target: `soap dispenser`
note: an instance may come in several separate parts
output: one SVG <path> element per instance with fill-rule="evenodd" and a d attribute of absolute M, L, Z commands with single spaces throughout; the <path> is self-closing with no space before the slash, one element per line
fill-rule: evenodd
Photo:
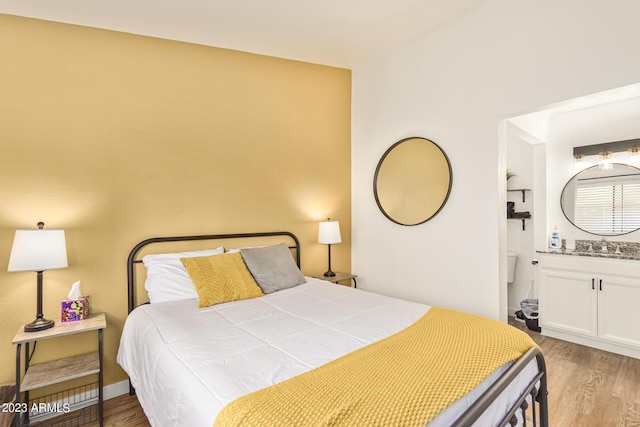
<path fill-rule="evenodd" d="M 559 231 L 557 226 L 557 224 L 551 234 L 550 245 L 551 249 L 560 249 L 561 247 L 561 243 Z"/>

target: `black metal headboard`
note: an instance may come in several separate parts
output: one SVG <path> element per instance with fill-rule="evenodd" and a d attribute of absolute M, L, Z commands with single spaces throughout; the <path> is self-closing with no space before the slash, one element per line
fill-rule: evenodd
<path fill-rule="evenodd" d="M 295 244 L 288 247 L 295 250 L 295 255 L 296 263 L 300 269 L 300 244 L 298 239 L 293 233 L 287 232 L 262 232 L 258 233 L 223 234 L 209 235 L 188 236 L 166 237 L 156 237 L 147 239 L 140 242 L 133 248 L 128 257 L 127 266 L 128 294 L 128 314 L 136 307 L 134 264 L 142 263 L 142 260 L 135 259 L 141 249 L 148 245 L 156 243 L 179 242 L 190 241 L 234 239 L 243 238 L 269 237 L 276 236 L 288 236 Z"/>

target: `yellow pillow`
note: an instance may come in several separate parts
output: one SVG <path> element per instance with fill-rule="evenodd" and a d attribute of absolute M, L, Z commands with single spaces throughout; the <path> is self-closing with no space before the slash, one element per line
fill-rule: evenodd
<path fill-rule="evenodd" d="M 194 284 L 200 300 L 199 307 L 201 308 L 221 303 L 264 296 L 263 292 L 257 284 L 246 266 L 240 253 L 231 253 L 201 257 L 180 258 Z"/>

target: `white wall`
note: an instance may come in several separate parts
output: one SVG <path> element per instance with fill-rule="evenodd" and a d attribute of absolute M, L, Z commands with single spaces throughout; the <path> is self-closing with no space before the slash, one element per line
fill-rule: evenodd
<path fill-rule="evenodd" d="M 640 75 L 640 57 L 637 52 L 640 29 L 636 22 L 640 12 L 640 2 L 632 0 L 542 0 L 535 2 L 520 0 L 489 0 L 465 16 L 373 62 L 354 68 L 352 110 L 352 207 L 353 217 L 352 270 L 360 276 L 358 284 L 363 288 L 403 298 L 466 310 L 496 318 L 506 318 L 506 232 L 504 178 L 506 168 L 504 119 L 554 102 L 637 82 Z M 443 148 L 451 160 L 453 171 L 452 195 L 444 209 L 431 221 L 415 227 L 401 227 L 390 222 L 377 210 L 372 191 L 372 178 L 378 159 L 389 146 L 401 138 L 414 135 L 430 138 Z"/>
<path fill-rule="evenodd" d="M 515 279 L 513 283 L 508 284 L 508 310 L 511 315 L 520 308 L 519 302 L 527 297 L 531 283 L 534 278 L 534 268 L 531 262 L 535 256 L 534 247 L 534 220 L 525 220 L 525 227 L 523 231 L 522 220 L 507 220 L 507 250 L 518 253 L 515 272 Z M 517 174 L 508 181 L 507 189 L 526 189 L 533 190 L 525 192 L 525 199 L 523 203 L 522 192 L 507 192 L 507 200 L 515 202 L 515 211 L 520 212 L 527 211 L 533 214 L 534 210 L 534 196 L 539 190 L 534 188 L 534 146 L 521 138 L 515 132 L 507 132 L 507 169 Z"/>

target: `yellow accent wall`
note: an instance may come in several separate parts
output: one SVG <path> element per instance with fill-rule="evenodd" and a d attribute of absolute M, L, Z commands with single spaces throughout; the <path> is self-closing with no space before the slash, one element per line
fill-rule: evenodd
<path fill-rule="evenodd" d="M 327 268 L 327 248 L 316 243 L 318 221 L 331 217 L 340 221 L 343 243 L 332 247 L 332 269 L 349 272 L 351 239 L 350 136 L 351 71 L 347 70 L 166 40 L 5 15 L 0 15 L 0 290 L 0 383 L 14 382 L 15 349 L 10 342 L 19 327 L 35 318 L 35 273 L 10 273 L 6 272 L 15 228 L 35 228 L 37 221 L 44 221 L 47 228 L 62 228 L 66 232 L 69 268 L 44 272 L 44 316 L 59 321 L 60 301 L 65 298 L 72 283 L 80 279 L 84 293 L 92 295 L 92 311 L 107 313 L 108 328 L 105 332 L 105 385 L 127 378 L 115 360 L 126 312 L 126 256 L 137 242 L 153 236 L 286 230 L 297 233 L 302 245 L 302 269 L 305 274 L 321 273 Z M 95 347 L 95 333 L 39 343 L 33 362 L 86 352 Z"/>

